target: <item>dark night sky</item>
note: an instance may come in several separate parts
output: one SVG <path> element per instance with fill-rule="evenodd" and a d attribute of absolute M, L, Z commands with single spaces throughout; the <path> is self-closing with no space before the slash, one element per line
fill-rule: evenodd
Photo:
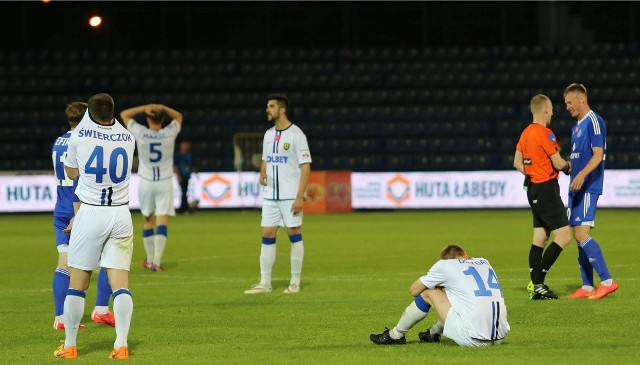
<path fill-rule="evenodd" d="M 314 2 L 300 1 L 278 2 L 133 2 L 116 1 L 75 2 L 53 1 L 46 4 L 39 1 L 19 2 L 1 2 L 0 27 L 3 37 L 1 49 L 86 48 L 267 48 L 274 47 L 297 48 L 326 48 L 417 47 L 523 45 L 540 43 L 537 24 L 544 26 L 546 19 L 540 19 L 538 2 L 435 2 Z M 561 2 L 571 16 L 581 16 L 585 26 L 595 32 L 595 41 L 611 43 L 637 41 L 639 5 L 634 2 Z M 102 14 L 105 25 L 99 29 L 90 29 L 86 20 L 93 14 Z"/>

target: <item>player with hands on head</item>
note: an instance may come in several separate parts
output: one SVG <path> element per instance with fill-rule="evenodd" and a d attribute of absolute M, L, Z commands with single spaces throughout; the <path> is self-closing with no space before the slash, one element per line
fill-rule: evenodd
<path fill-rule="evenodd" d="M 527 287 L 531 299 L 558 299 L 557 295 L 551 291 L 545 283 L 546 275 L 563 250 L 572 239 L 565 207 L 561 198 L 558 180 L 558 172 L 562 171 L 567 174 L 571 173 L 571 163 L 565 160 L 560 156 L 558 143 L 554 134 L 549 127 L 553 113 L 553 106 L 550 99 L 546 95 L 538 94 L 530 100 L 530 109 L 534 120 L 523 131 L 517 144 L 514 159 L 514 167 L 526 176 L 524 186 L 533 217 L 533 236 L 529 254 L 529 262 L 530 282 Z M 551 233 L 553 233 L 554 239 L 545 250 Z"/>
<path fill-rule="evenodd" d="M 173 175 L 174 171 L 173 162 L 176 138 L 182 127 L 183 117 L 181 113 L 169 107 L 159 104 L 147 104 L 123 110 L 120 115 L 122 120 L 126 123 L 127 129 L 135 136 L 139 160 L 138 174 L 141 178 L 138 193 L 143 219 L 143 243 L 146 253 L 146 258 L 143 262 L 143 267 L 156 272 L 164 271 L 162 264 L 162 257 L 168 240 L 168 226 L 169 216 L 175 216 Z M 146 117 L 146 127 L 137 122 L 134 117 L 143 113 Z M 169 118 L 170 122 L 163 127 L 165 115 Z"/>

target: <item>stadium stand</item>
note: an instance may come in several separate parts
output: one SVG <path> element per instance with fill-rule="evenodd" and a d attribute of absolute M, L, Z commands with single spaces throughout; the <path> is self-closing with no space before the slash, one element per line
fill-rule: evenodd
<path fill-rule="evenodd" d="M 392 171 L 512 170 L 512 157 L 518 135 L 530 120 L 528 101 L 535 94 L 544 93 L 550 96 L 556 107 L 552 126 L 563 149 L 568 150 L 570 127 L 575 122 L 564 109 L 562 94 L 565 86 L 572 82 L 582 82 L 588 87 L 592 108 L 604 117 L 609 128 L 607 168 L 640 168 L 640 95 L 637 47 L 631 44 L 600 44 L 596 45 L 518 47 L 466 47 L 411 49 L 236 49 L 150 50 L 0 51 L 0 122 L 3 159 L 0 170 L 50 170 L 50 144 L 66 127 L 63 110 L 68 101 L 85 99 L 95 92 L 104 91 L 114 95 L 118 109 L 149 102 L 165 103 L 183 111 L 186 121 L 181 138 L 192 140 L 198 171 L 233 171 L 232 135 L 239 132 L 262 132 L 269 127 L 264 116 L 265 95 L 274 92 L 287 93 L 292 101 L 291 119 L 305 129 L 314 157 L 314 170 Z"/>

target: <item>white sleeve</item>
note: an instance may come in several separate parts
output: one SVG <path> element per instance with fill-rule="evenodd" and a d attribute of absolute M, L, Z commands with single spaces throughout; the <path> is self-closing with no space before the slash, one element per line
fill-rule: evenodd
<path fill-rule="evenodd" d="M 174 137 L 175 137 L 180 133 L 181 129 L 181 124 L 175 120 L 171 120 L 173 121 L 167 125 L 163 128 L 163 131 L 168 132 L 169 136 Z"/>
<path fill-rule="evenodd" d="M 73 132 L 71 136 L 69 139 L 68 143 L 67 154 L 65 158 L 64 165 L 65 165 L 71 168 L 78 168 L 77 157 L 77 150 L 76 145 L 77 141 L 73 136 Z"/>
<path fill-rule="evenodd" d="M 419 278 L 420 281 L 428 288 L 432 289 L 438 286 L 443 286 L 446 280 L 446 275 L 444 271 L 443 265 L 444 261 L 440 260 L 433 265 L 426 275 Z"/>
<path fill-rule="evenodd" d="M 127 129 L 135 136 L 133 137 L 137 137 L 141 131 L 141 130 L 145 129 L 145 127 L 138 123 L 132 117 L 127 123 Z"/>
<path fill-rule="evenodd" d="M 305 135 L 301 133 L 297 135 L 296 140 L 296 144 L 297 148 L 296 153 L 299 164 L 310 163 L 312 162 L 309 148 L 307 140 Z"/>

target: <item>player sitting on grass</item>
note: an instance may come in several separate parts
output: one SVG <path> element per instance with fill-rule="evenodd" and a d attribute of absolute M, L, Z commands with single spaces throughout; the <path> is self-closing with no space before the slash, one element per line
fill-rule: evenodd
<path fill-rule="evenodd" d="M 439 342 L 442 335 L 451 339 L 461 346 L 481 347 L 501 344 L 510 329 L 507 319 L 507 310 L 497 276 L 489 261 L 483 258 L 469 258 L 464 249 L 456 245 L 449 245 L 440 252 L 440 260 L 433 265 L 427 274 L 416 280 L 410 287 L 410 294 L 416 298 L 405 310 L 396 326 L 392 330 L 386 329 L 383 333 L 370 335 L 370 340 L 378 345 L 406 344 L 405 334 L 417 323 L 425 318 L 431 307 L 435 309 L 438 321 L 429 330 L 419 333 L 420 340 L 424 342 Z"/>

